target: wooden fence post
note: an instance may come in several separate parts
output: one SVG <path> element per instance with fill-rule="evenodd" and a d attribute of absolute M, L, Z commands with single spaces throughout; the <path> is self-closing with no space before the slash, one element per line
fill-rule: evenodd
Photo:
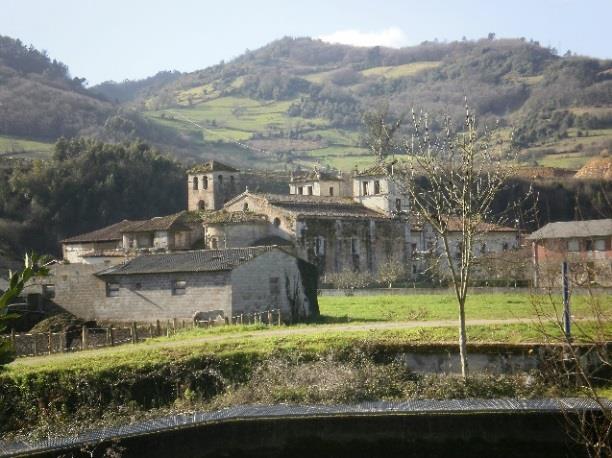
<path fill-rule="evenodd" d="M 36 356 L 38 352 L 37 349 L 37 343 L 36 334 L 31 334 L 33 341 L 33 355 Z"/>
<path fill-rule="evenodd" d="M 53 338 L 52 331 L 53 330 L 49 329 L 48 334 L 48 353 L 49 355 L 52 354 L 52 340 Z"/>
<path fill-rule="evenodd" d="M 66 351 L 67 341 L 67 332 L 65 326 L 60 333 L 60 352 L 62 352 L 62 353 Z"/>
<path fill-rule="evenodd" d="M 173 334 L 176 335 L 177 329 L 177 320 L 175 316 L 172 321 L 173 327 Z"/>
<path fill-rule="evenodd" d="M 115 342 L 114 331 L 114 329 L 112 325 L 111 324 L 109 328 L 110 342 L 110 346 L 114 346 Z"/>
<path fill-rule="evenodd" d="M 156 320 L 156 334 L 158 337 L 161 336 L 161 327 L 160 320 Z"/>
<path fill-rule="evenodd" d="M 239 316 L 240 325 L 243 325 L 243 314 L 242 312 Z"/>
<path fill-rule="evenodd" d="M 168 338 L 171 334 L 171 331 L 170 320 L 167 320 L 166 325 L 166 335 Z"/>
<path fill-rule="evenodd" d="M 272 313 L 270 309 L 268 309 L 267 314 L 267 323 L 268 325 L 272 325 Z"/>
<path fill-rule="evenodd" d="M 278 323 L 277 323 L 280 327 L 281 323 L 281 310 L 279 309 L 277 309 L 278 316 L 277 320 L 278 318 Z"/>
<path fill-rule="evenodd" d="M 83 325 L 82 328 L 81 339 L 82 341 L 81 350 L 86 350 L 88 346 L 88 333 L 87 326 Z"/>
<path fill-rule="evenodd" d="M 151 322 L 149 325 L 149 333 L 151 339 L 154 335 L 154 332 L 153 325 Z"/>
<path fill-rule="evenodd" d="M 136 322 L 134 322 L 132 323 L 131 332 L 132 342 L 133 344 L 137 343 L 138 339 L 137 328 Z"/>
<path fill-rule="evenodd" d="M 16 348 L 16 339 L 15 330 L 13 327 L 11 330 L 11 344 L 14 351 Z"/>

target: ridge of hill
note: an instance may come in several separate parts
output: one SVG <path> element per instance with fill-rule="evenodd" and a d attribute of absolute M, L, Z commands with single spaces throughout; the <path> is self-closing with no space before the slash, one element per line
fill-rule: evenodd
<path fill-rule="evenodd" d="M 190 73 L 164 72 L 140 81 L 108 82 L 86 89 L 79 78 L 70 78 L 66 67 L 16 40 L 0 38 L 0 154 L 20 148 L 40 149 L 61 135 L 86 135 L 112 142 L 143 139 L 188 162 L 214 158 L 246 168 L 310 167 L 317 163 L 346 170 L 372 161 L 360 138 L 363 112 L 387 104 L 391 112 L 403 116 L 413 107 L 432 113 L 431 128 L 437 130 L 439 114 L 448 113 L 458 124 L 462 121 L 465 95 L 482 121 L 490 125 L 499 122 L 501 138 L 509 138 L 512 125 L 524 164 L 577 169 L 603 149 L 612 147 L 612 61 L 572 55 L 558 56 L 555 50 L 525 39 L 486 39 L 445 43 L 429 42 L 399 49 L 376 47 L 368 48 L 331 44 L 309 38 L 284 38 L 220 64 Z M 15 60 L 15 55 L 37 63 L 34 70 Z M 17 102 L 26 99 L 56 100 L 56 104 Z"/>

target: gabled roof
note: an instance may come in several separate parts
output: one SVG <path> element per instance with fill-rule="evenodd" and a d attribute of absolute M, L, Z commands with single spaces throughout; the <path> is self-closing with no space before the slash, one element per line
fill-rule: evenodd
<path fill-rule="evenodd" d="M 514 228 L 506 226 L 502 226 L 494 223 L 482 222 L 477 225 L 477 230 L 484 233 L 489 232 L 515 232 L 518 231 Z M 462 231 L 462 222 L 460 218 L 454 217 L 448 217 L 446 221 L 447 223 L 447 227 L 449 232 L 458 232 Z"/>
<path fill-rule="evenodd" d="M 238 172 L 240 171 L 226 164 L 213 160 L 212 160 L 205 163 L 194 166 L 187 171 L 187 173 L 208 173 L 220 171 L 233 172 Z"/>
<path fill-rule="evenodd" d="M 95 242 L 114 241 L 118 241 L 122 239 L 122 235 L 121 234 L 123 230 L 131 225 L 144 222 L 142 221 L 134 221 L 124 220 L 119 222 L 94 231 L 78 235 L 61 240 L 61 243 L 78 243 Z"/>
<path fill-rule="evenodd" d="M 122 265 L 112 267 L 96 274 L 102 277 L 107 276 L 164 273 L 210 272 L 231 270 L 263 254 L 280 248 L 273 246 L 222 249 L 212 250 L 202 250 L 160 254 L 142 255 Z"/>
<path fill-rule="evenodd" d="M 390 173 L 391 169 L 391 165 L 377 164 L 356 174 L 358 176 L 385 176 Z"/>
<path fill-rule="evenodd" d="M 576 237 L 580 238 L 591 237 L 612 236 L 612 219 L 602 219 L 600 220 L 593 220 L 562 222 L 555 222 L 547 224 L 527 237 L 530 240 L 553 239 L 572 238 Z"/>
<path fill-rule="evenodd" d="M 246 192 L 229 201 L 226 206 L 248 196 L 264 200 L 270 205 L 295 214 L 298 216 L 312 216 L 327 217 L 350 218 L 373 218 L 388 219 L 389 217 L 384 214 L 368 208 L 348 197 L 331 197 L 299 195 L 265 194 Z"/>
<path fill-rule="evenodd" d="M 183 224 L 183 218 L 187 212 L 182 211 L 178 213 L 161 217 L 155 217 L 148 220 L 132 222 L 121 229 L 121 233 L 134 232 L 141 232 L 164 231 L 172 229 L 179 229 L 188 230 L 189 228 Z"/>
<path fill-rule="evenodd" d="M 341 177 L 336 174 L 328 172 L 314 170 L 304 173 L 297 173 L 292 176 L 291 182 L 296 183 L 301 183 L 319 181 L 343 181 Z"/>

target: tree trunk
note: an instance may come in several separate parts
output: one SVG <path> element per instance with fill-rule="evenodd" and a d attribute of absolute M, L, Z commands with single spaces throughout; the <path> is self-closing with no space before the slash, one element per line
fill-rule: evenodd
<path fill-rule="evenodd" d="M 468 370 L 467 347 L 467 338 L 465 318 L 465 299 L 459 303 L 459 320 L 460 324 L 459 333 L 460 358 L 461 364 L 462 376 L 465 380 L 468 376 L 469 371 Z"/>

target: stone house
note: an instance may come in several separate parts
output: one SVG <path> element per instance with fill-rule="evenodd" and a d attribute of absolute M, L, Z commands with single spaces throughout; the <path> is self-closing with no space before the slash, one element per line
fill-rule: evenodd
<path fill-rule="evenodd" d="M 289 195 L 304 195 L 330 197 L 350 197 L 352 192 L 350 180 L 341 173 L 335 174 L 321 171 L 318 167 L 312 171 L 300 174 L 294 173 L 291 174 L 289 185 Z"/>
<path fill-rule="evenodd" d="M 570 280 L 574 286 L 585 286 L 594 283 L 606 286 L 612 286 L 612 219 L 593 220 L 549 223 L 527 237 L 531 243 L 535 285 L 539 287 L 547 287 L 558 286 L 561 281 L 561 262 L 568 261 L 570 270 Z"/>
<path fill-rule="evenodd" d="M 115 322 L 151 322 L 171 319 L 192 320 L 196 313 L 219 315 L 225 317 L 280 308 L 284 321 L 300 320 L 318 315 L 316 268 L 279 247 L 237 248 L 218 250 L 202 250 L 143 255 L 122 264 L 103 269 L 91 264 L 57 264 L 52 267 L 50 276 L 44 279 L 46 286 L 52 285 L 54 293 L 53 304 L 85 320 Z M 43 284 L 34 283 L 29 290 Z"/>
<path fill-rule="evenodd" d="M 90 232 L 61 240 L 63 259 L 70 263 L 100 264 L 105 265 L 120 263 L 124 260 L 125 254 L 123 247 L 123 243 L 122 230 L 128 227 L 133 221 L 124 220 L 103 228 Z"/>

